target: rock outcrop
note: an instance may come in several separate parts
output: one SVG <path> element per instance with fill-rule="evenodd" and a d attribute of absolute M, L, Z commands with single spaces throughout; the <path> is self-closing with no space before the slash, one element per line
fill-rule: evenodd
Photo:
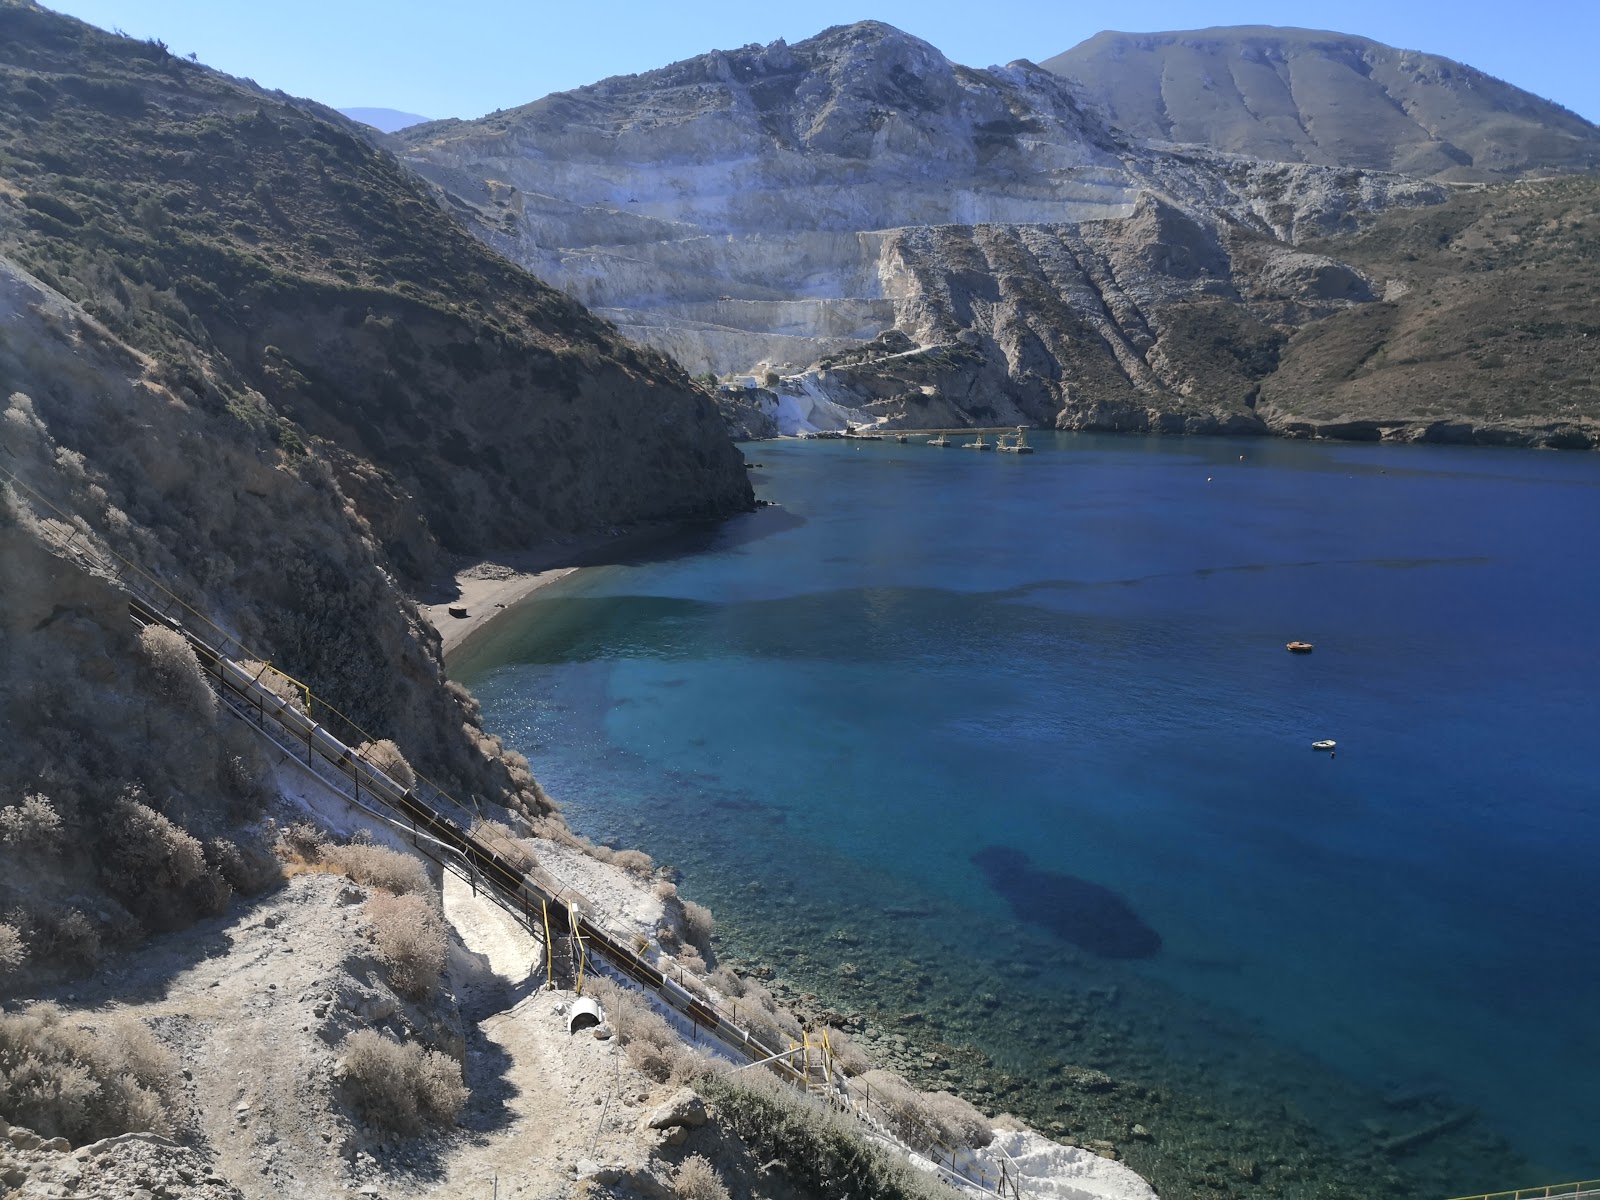
<path fill-rule="evenodd" d="M 479 237 L 611 318 L 627 335 L 675 356 L 692 371 L 779 378 L 770 401 L 756 394 L 722 406 L 739 436 L 756 436 L 768 417 L 785 433 L 866 421 L 912 427 L 1030 424 L 1085 429 L 1239 433 L 1297 429 L 1301 415 L 1282 387 L 1270 412 L 1256 411 L 1263 384 L 1284 366 L 1302 330 L 1378 303 L 1403 270 L 1393 261 L 1346 261 L 1339 239 L 1367 228 L 1379 213 L 1454 204 L 1456 194 L 1436 181 L 1351 163 L 1331 149 L 1317 161 L 1273 161 L 1201 147 L 1154 146 L 1118 127 L 1075 83 L 1025 61 L 981 71 L 953 64 L 925 41 L 867 21 L 799 42 L 712 53 L 642 75 L 616 78 L 473 122 L 439 122 L 402 133 L 404 161 L 434 182 Z M 1525 104 L 1518 120 L 1549 132 L 1546 158 L 1527 137 L 1519 163 L 1567 162 L 1584 123 Z M 1410 421 L 1409 400 L 1396 397 L 1391 417 Z"/>

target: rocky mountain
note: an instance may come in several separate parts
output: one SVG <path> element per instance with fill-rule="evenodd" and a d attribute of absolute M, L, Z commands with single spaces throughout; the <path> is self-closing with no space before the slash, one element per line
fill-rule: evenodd
<path fill-rule="evenodd" d="M 1330 32 L 1274 27 L 1232 27 L 1161 33 L 1103 32 L 1041 65 L 1076 84 L 1080 94 L 1105 112 L 1115 127 L 1135 138 L 1204 146 L 1215 151 L 1283 162 L 1302 162 L 1391 171 L 1447 179 L 1484 181 L 1534 170 L 1595 168 L 1600 162 L 1600 128 L 1562 107 L 1448 58 L 1387 46 L 1369 39 Z"/>
<path fill-rule="evenodd" d="M 411 126 L 428 122 L 432 118 L 383 107 L 350 107 L 337 110 L 343 115 L 353 120 L 377 129 L 381 132 L 392 133 Z"/>
<path fill-rule="evenodd" d="M 472 122 L 439 122 L 399 134 L 405 162 L 434 182 L 480 238 L 616 322 L 626 335 L 671 353 L 695 373 L 748 374 L 773 389 L 758 417 L 789 431 L 874 419 L 911 427 L 1029 423 L 1076 428 L 1254 432 L 1321 427 L 1299 413 L 1297 391 L 1280 387 L 1272 413 L 1256 409 L 1264 384 L 1295 356 L 1299 331 L 1406 291 L 1407 263 L 1345 261 L 1337 236 L 1356 233 L 1381 212 L 1451 203 L 1449 187 L 1407 174 L 1338 162 L 1275 162 L 1198 147 L 1156 146 L 1117 127 L 1079 84 L 1025 61 L 979 71 L 952 63 L 927 43 L 880 23 L 862 22 L 800 42 L 715 52 L 642 75 L 615 78 Z M 1392 398 L 1390 436 L 1433 436 L 1420 399 Z M 1537 403 L 1506 439 L 1543 441 L 1571 415 Z M 1573 118 L 1551 108 L 1551 163 L 1569 155 Z"/>

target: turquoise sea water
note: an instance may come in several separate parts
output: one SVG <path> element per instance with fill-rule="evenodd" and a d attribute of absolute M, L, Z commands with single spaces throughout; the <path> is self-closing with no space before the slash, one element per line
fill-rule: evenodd
<path fill-rule="evenodd" d="M 1600 1174 L 1600 622 L 1600 457 L 1495 450 L 1043 435 L 1027 458 L 885 443 L 772 443 L 748 446 L 759 495 L 777 502 L 648 560 L 594 569 L 540 593 L 451 664 L 483 702 L 487 724 L 525 752 L 578 831 L 644 848 L 684 869 L 683 892 L 713 906 L 732 950 L 865 1007 L 915 1007 L 1020 1076 L 1062 1060 L 1186 1080 L 1228 1078 L 1359 1146 L 1363 1114 L 1404 1133 L 1408 1119 L 1363 1098 L 1430 1093 L 1437 1112 L 1478 1111 L 1473 1123 L 1438 1143 L 1440 1183 L 1467 1192 Z M 972 859 L 989 847 L 1025 852 L 1030 896 L 1065 909 L 1082 893 L 1036 885 L 1069 877 L 1112 893 L 1161 943 L 1149 956 L 1108 958 L 1062 923 L 1022 922 L 1001 879 Z M 1451 1176 L 1449 1138 L 1501 1134 L 1524 1159 L 1522 1179 Z M 1089 1046 L 1069 997 L 1119 996 L 1110 1040 Z M 1159 1051 L 1130 1062 L 1118 1055 L 1141 1037 Z M 1012 1008 L 1026 1020 L 983 1020 L 984 1005 Z M 1310 657 L 1285 653 L 1290 638 L 1317 644 Z M 1323 737 L 1339 740 L 1336 758 L 1308 749 Z"/>

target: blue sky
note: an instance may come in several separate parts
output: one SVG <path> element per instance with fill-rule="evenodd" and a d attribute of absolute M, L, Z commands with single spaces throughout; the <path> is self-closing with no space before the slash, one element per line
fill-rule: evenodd
<path fill-rule="evenodd" d="M 752 3 L 748 0 L 692 0 L 688 3 L 519 0 L 257 0 L 46 0 L 48 7 L 141 37 L 159 36 L 180 54 L 195 52 L 208 65 L 335 106 L 378 105 L 435 117 L 474 116 L 613 75 L 643 71 L 710 50 L 784 38 L 796 42 L 832 25 L 870 18 L 886 21 L 931 42 L 957 62 L 980 67 L 1024 57 L 1040 61 L 1103 29 L 1164 30 L 1230 24 L 1274 24 L 1333 29 L 1461 60 L 1600 121 L 1600 75 L 1593 63 L 1600 37 L 1600 4 L 1590 0 L 1454 0 L 1349 0 L 1336 6 L 1291 0 L 1137 1 L 1113 6 L 1028 0 L 820 0 L 805 5 Z"/>

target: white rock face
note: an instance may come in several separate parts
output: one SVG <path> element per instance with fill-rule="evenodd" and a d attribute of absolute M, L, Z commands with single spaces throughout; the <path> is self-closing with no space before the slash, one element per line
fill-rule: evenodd
<path fill-rule="evenodd" d="M 408 161 L 475 206 L 473 216 L 490 242 L 614 321 L 629 334 L 676 355 L 691 371 L 804 367 L 821 354 L 861 342 L 896 323 L 915 289 L 886 251 L 885 231 L 914 226 L 1070 222 L 1126 215 L 1151 176 L 1132 153 L 1079 111 L 1065 82 L 1027 63 L 984 72 L 953 65 L 930 45 L 879 23 L 834 29 L 791 48 L 783 43 L 706 55 L 641 76 L 613 79 L 474 123 L 441 123 L 415 135 Z"/>
<path fill-rule="evenodd" d="M 711 53 L 642 75 L 615 78 L 473 122 L 439 122 L 402 135 L 408 163 L 446 189 L 460 214 L 489 243 L 613 321 L 627 336 L 672 354 L 692 372 L 784 374 L 777 420 L 785 432 L 837 428 L 862 416 L 906 422 L 1050 424 L 1077 403 L 1076 423 L 1148 424 L 1140 396 L 1193 391 L 1195 373 L 1170 353 L 1150 357 L 1163 324 L 1142 305 L 1238 295 L 1229 256 L 1213 257 L 1202 280 L 1159 243 L 1166 223 L 1140 216 L 1155 211 L 1286 240 L 1333 231 L 1358 209 L 1438 199 L 1439 188 L 1391 176 L 1200 154 L 1171 155 L 1128 140 L 1079 103 L 1071 83 L 1026 61 L 981 71 L 953 64 L 929 44 L 878 22 L 861 22 L 800 42 Z M 897 372 L 891 381 L 864 381 L 859 362 L 843 377 L 825 366 L 891 329 L 905 332 L 925 351 L 974 335 L 979 359 Z M 1149 240 L 1148 253 L 1110 254 L 1129 238 Z"/>

